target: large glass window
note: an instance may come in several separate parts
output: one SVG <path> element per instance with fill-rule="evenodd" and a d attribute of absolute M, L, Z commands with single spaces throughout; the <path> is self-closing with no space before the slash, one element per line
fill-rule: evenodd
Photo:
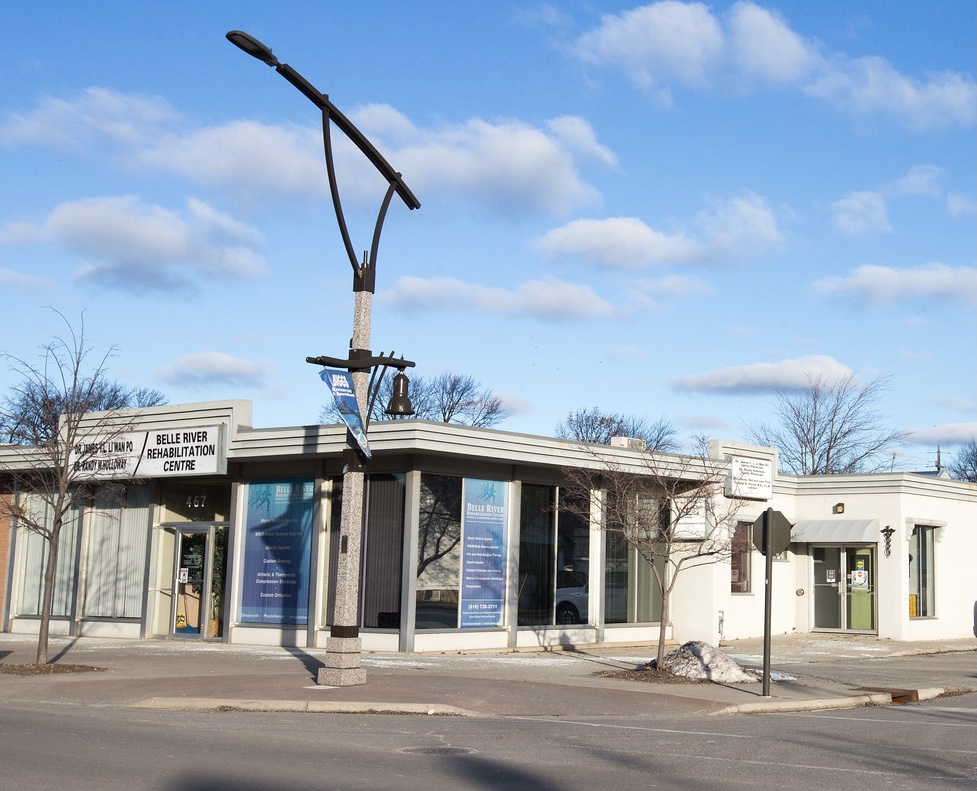
<path fill-rule="evenodd" d="M 909 574 L 910 587 L 909 602 L 909 617 L 931 617 L 935 615 L 935 599 L 934 536 L 936 528 L 918 525 L 913 528 L 910 539 Z"/>
<path fill-rule="evenodd" d="M 656 622 L 660 620 L 662 596 L 661 589 L 652 567 L 629 543 L 622 533 L 615 531 L 607 531 L 605 541 L 604 620 L 606 624 Z M 664 574 L 664 562 L 659 562 L 659 568 Z"/>
<path fill-rule="evenodd" d="M 71 616 L 75 597 L 79 515 L 79 509 L 73 509 L 66 515 L 60 534 L 51 613 L 53 617 Z M 50 546 L 46 538 L 34 532 L 21 530 L 18 536 L 21 547 L 24 571 L 19 604 L 19 615 L 39 615 L 43 597 L 44 577 Z M 50 526 L 52 519 L 52 510 L 40 495 L 23 494 L 25 507 L 32 510 L 38 521 Z"/>
<path fill-rule="evenodd" d="M 751 593 L 751 556 L 752 546 L 751 523 L 739 523 L 734 526 L 731 543 L 731 593 Z"/>
<path fill-rule="evenodd" d="M 401 591 L 406 477 L 403 473 L 370 474 L 368 482 L 366 525 L 363 547 L 363 573 L 362 626 L 369 627 L 399 629 L 401 624 Z"/>
<path fill-rule="evenodd" d="M 97 497 L 89 516 L 87 558 L 87 575 L 84 614 L 89 617 L 124 618 L 140 618 L 142 611 L 142 600 L 145 583 L 147 540 L 150 527 L 150 511 L 152 486 L 128 486 L 125 502 L 121 503 L 114 498 L 107 500 Z"/>
<path fill-rule="evenodd" d="M 592 621 L 587 609 L 589 564 L 589 524 L 580 515 L 577 507 L 557 508 L 557 489 L 551 486 L 523 483 L 521 504 L 519 574 L 518 587 L 518 625 L 537 625 L 585 623 Z"/>
<path fill-rule="evenodd" d="M 239 618 L 242 623 L 307 625 L 311 561 L 311 549 L 315 500 L 315 482 L 311 479 L 276 479 L 249 482 L 247 492 L 247 511 L 243 553 L 244 557 Z"/>
<path fill-rule="evenodd" d="M 556 541 L 555 523 L 556 515 L 556 487 L 523 483 L 520 510 L 520 544 L 518 594 L 518 625 L 536 625 L 552 623 L 554 616 Z"/>
<path fill-rule="evenodd" d="M 458 613 L 462 547 L 461 542 L 461 517 L 462 479 L 458 477 L 423 473 L 421 477 L 418 544 L 415 625 L 416 629 L 453 628 L 458 627 Z"/>

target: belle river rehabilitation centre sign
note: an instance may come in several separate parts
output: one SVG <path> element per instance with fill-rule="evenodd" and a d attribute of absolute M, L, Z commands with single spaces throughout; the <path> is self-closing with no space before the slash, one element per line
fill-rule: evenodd
<path fill-rule="evenodd" d="M 222 474 L 226 471 L 226 451 L 220 426 L 195 426 L 120 433 L 109 435 L 92 435 L 81 440 L 72 447 L 68 460 L 77 473 L 95 478 L 165 477 L 191 475 Z"/>

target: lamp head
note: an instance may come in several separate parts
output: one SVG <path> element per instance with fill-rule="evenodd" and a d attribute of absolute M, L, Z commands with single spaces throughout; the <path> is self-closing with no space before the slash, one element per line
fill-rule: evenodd
<path fill-rule="evenodd" d="M 236 30 L 226 33 L 226 38 L 232 43 L 250 55 L 260 60 L 271 67 L 277 67 L 279 63 L 278 59 L 272 54 L 272 50 L 257 39 L 242 31 Z"/>
<path fill-rule="evenodd" d="M 393 392 L 390 400 L 385 410 L 385 414 L 396 416 L 411 416 L 415 414 L 413 406 L 408 395 L 409 380 L 401 369 L 394 378 L 392 385 Z"/>

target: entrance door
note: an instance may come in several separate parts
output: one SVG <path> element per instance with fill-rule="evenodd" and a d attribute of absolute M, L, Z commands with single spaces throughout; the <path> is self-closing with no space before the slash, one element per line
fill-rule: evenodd
<path fill-rule="evenodd" d="M 813 546 L 812 551 L 814 566 L 814 629 L 868 632 L 876 632 L 875 617 L 875 548 L 871 546 Z"/>
<path fill-rule="evenodd" d="M 183 637 L 222 637 L 222 608 L 224 584 L 224 559 L 227 537 L 226 527 L 220 526 L 176 529 L 176 544 L 173 595 L 173 620 L 171 626 L 171 635 Z"/>

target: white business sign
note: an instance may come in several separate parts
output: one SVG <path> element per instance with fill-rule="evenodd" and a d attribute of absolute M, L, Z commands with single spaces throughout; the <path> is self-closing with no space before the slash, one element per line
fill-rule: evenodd
<path fill-rule="evenodd" d="M 726 497 L 762 500 L 769 500 L 772 496 L 773 465 L 771 460 L 745 457 L 734 456 L 731 460 L 730 476 L 726 488 Z"/>
<path fill-rule="evenodd" d="M 683 541 L 702 540 L 707 536 L 709 531 L 707 502 L 704 497 L 695 497 L 691 498 L 676 498 L 675 507 L 679 513 L 674 515 L 675 521 L 673 529 L 673 539 Z"/>
<path fill-rule="evenodd" d="M 226 454 L 223 446 L 220 426 L 193 426 L 121 433 L 110 435 L 93 436 L 80 441 L 72 449 L 69 460 L 76 471 L 97 478 L 167 477 L 189 475 L 221 474 L 226 471 Z"/>

